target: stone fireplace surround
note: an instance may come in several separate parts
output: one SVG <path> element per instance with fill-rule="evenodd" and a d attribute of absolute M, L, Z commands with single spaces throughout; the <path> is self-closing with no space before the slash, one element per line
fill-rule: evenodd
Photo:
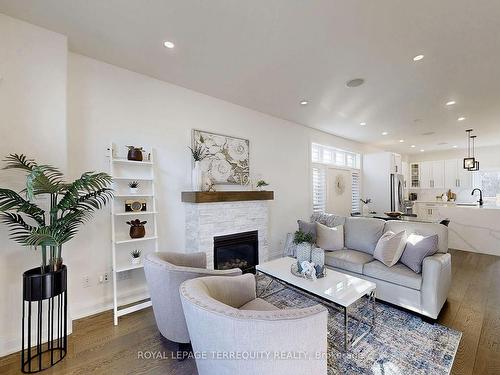
<path fill-rule="evenodd" d="M 201 251 L 207 253 L 207 268 L 213 269 L 214 265 L 214 238 L 213 237 L 258 230 L 259 264 L 268 260 L 269 253 L 268 244 L 268 202 L 264 200 L 256 201 L 239 201 L 207 203 L 185 203 L 186 211 L 186 252 L 197 252 Z"/>

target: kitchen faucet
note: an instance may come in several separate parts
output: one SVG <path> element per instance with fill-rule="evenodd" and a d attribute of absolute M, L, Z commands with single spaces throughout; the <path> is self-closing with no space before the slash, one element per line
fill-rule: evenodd
<path fill-rule="evenodd" d="M 474 188 L 476 189 L 473 189 L 471 195 L 475 195 L 474 194 L 476 190 L 479 191 L 480 195 L 479 204 L 481 206 L 483 205 L 483 201 L 482 190 L 478 188 Z"/>

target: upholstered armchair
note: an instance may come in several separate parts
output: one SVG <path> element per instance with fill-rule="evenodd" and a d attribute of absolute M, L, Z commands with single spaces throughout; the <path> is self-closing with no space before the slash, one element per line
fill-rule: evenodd
<path fill-rule="evenodd" d="M 254 275 L 246 274 L 241 276 L 231 277 L 205 277 L 189 280 L 183 283 L 180 288 L 181 299 L 194 352 L 201 354 L 195 358 L 199 375 L 213 375 L 298 374 L 315 374 L 319 375 L 327 373 L 327 310 L 324 306 L 318 305 L 309 308 L 280 310 L 264 300 L 256 297 L 256 284 Z"/>
<path fill-rule="evenodd" d="M 202 252 L 196 253 L 159 252 L 148 254 L 144 260 L 144 266 L 146 279 L 152 303 L 155 318 L 157 326 L 161 334 L 169 340 L 181 344 L 188 344 L 190 340 L 180 300 L 179 289 L 181 283 L 187 280 L 202 276 L 217 275 L 231 276 L 238 275 L 242 273 L 240 269 L 221 270 L 210 270 L 206 269 L 206 254 Z"/>

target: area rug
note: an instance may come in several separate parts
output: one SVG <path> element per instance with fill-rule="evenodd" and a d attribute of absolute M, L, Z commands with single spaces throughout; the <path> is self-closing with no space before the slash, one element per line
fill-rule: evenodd
<path fill-rule="evenodd" d="M 405 375 L 409 374 L 413 375 L 426 374 L 446 375 L 450 373 L 462 333 L 453 329 L 437 324 L 431 324 L 424 321 L 418 316 L 383 303 L 376 302 L 376 322 L 375 329 L 367 335 L 345 354 L 340 348 L 343 344 L 343 314 L 338 310 L 329 308 L 328 329 L 328 375 L 346 374 Z M 257 275 L 257 290 L 259 295 L 263 291 L 262 298 L 281 309 L 309 307 L 318 303 L 301 293 L 285 287 L 274 281 L 268 289 L 264 289 L 269 282 L 269 277 L 262 275 Z M 365 303 L 363 299 L 349 309 L 349 313 L 358 317 Z M 356 321 L 350 319 L 350 332 L 353 332 Z"/>

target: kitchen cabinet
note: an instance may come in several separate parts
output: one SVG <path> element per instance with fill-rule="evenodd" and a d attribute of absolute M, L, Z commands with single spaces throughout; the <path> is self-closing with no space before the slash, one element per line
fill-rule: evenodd
<path fill-rule="evenodd" d="M 399 154 L 392 153 L 391 156 L 391 173 L 400 174 L 402 173 L 402 156 Z"/>
<path fill-rule="evenodd" d="M 414 203 L 414 212 L 419 219 L 429 221 L 438 221 L 440 217 L 439 211 L 440 207 L 445 207 L 445 204 L 435 203 L 420 203 Z"/>
<path fill-rule="evenodd" d="M 444 188 L 445 182 L 444 161 L 426 161 L 420 163 L 420 188 Z"/>
<path fill-rule="evenodd" d="M 450 189 L 454 189 L 459 188 L 464 189 L 468 189 L 472 188 L 472 174 L 470 171 L 464 170 L 462 165 L 463 161 L 462 159 L 451 159 L 445 161 L 445 188 Z"/>
<path fill-rule="evenodd" d="M 404 188 L 406 189 L 410 187 L 409 170 L 409 166 L 408 162 L 402 162 L 401 169 L 402 175 L 403 173 L 404 183 Z"/>
<path fill-rule="evenodd" d="M 420 188 L 420 163 L 411 163 L 410 166 L 410 187 L 413 188 Z"/>

